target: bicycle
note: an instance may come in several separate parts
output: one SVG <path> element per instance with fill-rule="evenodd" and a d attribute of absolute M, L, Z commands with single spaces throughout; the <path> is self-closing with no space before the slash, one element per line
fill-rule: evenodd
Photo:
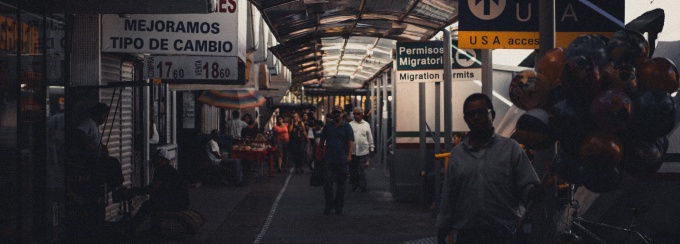
<path fill-rule="evenodd" d="M 608 242 L 601 232 L 599 235 L 596 233 L 603 231 L 610 231 L 614 232 L 627 233 L 626 243 L 640 243 L 651 244 L 656 243 L 646 234 L 636 228 L 635 221 L 636 217 L 648 211 L 648 207 L 641 205 L 631 205 L 627 207 L 632 213 L 633 217 L 628 227 L 622 227 L 586 219 L 578 215 L 578 210 L 580 206 L 579 201 L 573 198 L 577 188 L 575 184 L 570 184 L 567 202 L 561 217 L 571 218 L 566 222 L 566 229 L 556 234 L 552 243 L 596 243 L 600 244 L 609 243 L 620 243 L 618 242 Z"/>

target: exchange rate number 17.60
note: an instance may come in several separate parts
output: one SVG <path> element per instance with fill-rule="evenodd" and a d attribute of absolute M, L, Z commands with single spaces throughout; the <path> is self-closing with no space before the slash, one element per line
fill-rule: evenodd
<path fill-rule="evenodd" d="M 177 79 L 184 78 L 184 70 L 181 68 L 177 69 L 173 69 L 172 67 L 173 63 L 171 62 L 159 62 L 156 67 L 158 69 L 160 76 L 160 78 L 163 78 L 163 66 L 166 66 L 166 71 L 165 78 L 170 78 Z"/>

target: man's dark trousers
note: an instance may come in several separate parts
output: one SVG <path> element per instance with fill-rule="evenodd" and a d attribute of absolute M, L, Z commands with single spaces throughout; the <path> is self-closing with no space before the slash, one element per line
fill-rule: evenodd
<path fill-rule="evenodd" d="M 325 204 L 326 209 L 329 210 L 335 208 L 337 214 L 341 212 L 344 205 L 344 198 L 348 172 L 348 164 L 326 164 L 326 172 L 324 184 Z M 334 190 L 334 183 L 336 188 L 334 192 Z"/>
<path fill-rule="evenodd" d="M 354 190 L 358 189 L 365 192 L 367 186 L 366 177 L 364 169 L 364 165 L 367 159 L 368 155 L 359 156 L 353 155 L 351 161 L 349 165 L 350 175 L 350 185 L 353 187 L 350 189 Z"/>

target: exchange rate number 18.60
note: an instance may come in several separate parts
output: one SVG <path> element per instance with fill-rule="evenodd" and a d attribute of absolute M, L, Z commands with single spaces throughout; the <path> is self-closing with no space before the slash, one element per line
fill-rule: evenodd
<path fill-rule="evenodd" d="M 227 68 L 220 68 L 220 66 L 218 62 L 214 62 L 210 63 L 211 62 L 206 62 L 202 67 L 205 74 L 205 78 L 214 78 L 212 79 L 221 78 L 226 78 L 230 77 L 230 70 Z"/>

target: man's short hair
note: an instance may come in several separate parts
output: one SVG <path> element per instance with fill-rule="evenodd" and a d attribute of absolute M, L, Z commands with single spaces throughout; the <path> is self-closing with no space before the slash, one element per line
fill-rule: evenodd
<path fill-rule="evenodd" d="M 90 116 L 94 117 L 98 117 L 109 113 L 110 107 L 105 103 L 100 102 L 96 104 L 90 109 Z"/>
<path fill-rule="evenodd" d="M 486 95 L 481 93 L 476 93 L 472 94 L 465 99 L 463 106 L 463 112 L 468 103 L 472 103 L 471 102 L 480 100 L 485 101 L 486 104 L 488 109 L 494 110 L 493 105 L 490 98 Z"/>
<path fill-rule="evenodd" d="M 353 111 L 357 111 L 357 110 L 361 113 L 363 114 L 364 111 L 362 107 L 358 106 L 354 108 Z"/>
<path fill-rule="evenodd" d="M 238 110 L 234 110 L 232 113 L 232 118 L 235 119 L 239 119 L 240 113 Z"/>

